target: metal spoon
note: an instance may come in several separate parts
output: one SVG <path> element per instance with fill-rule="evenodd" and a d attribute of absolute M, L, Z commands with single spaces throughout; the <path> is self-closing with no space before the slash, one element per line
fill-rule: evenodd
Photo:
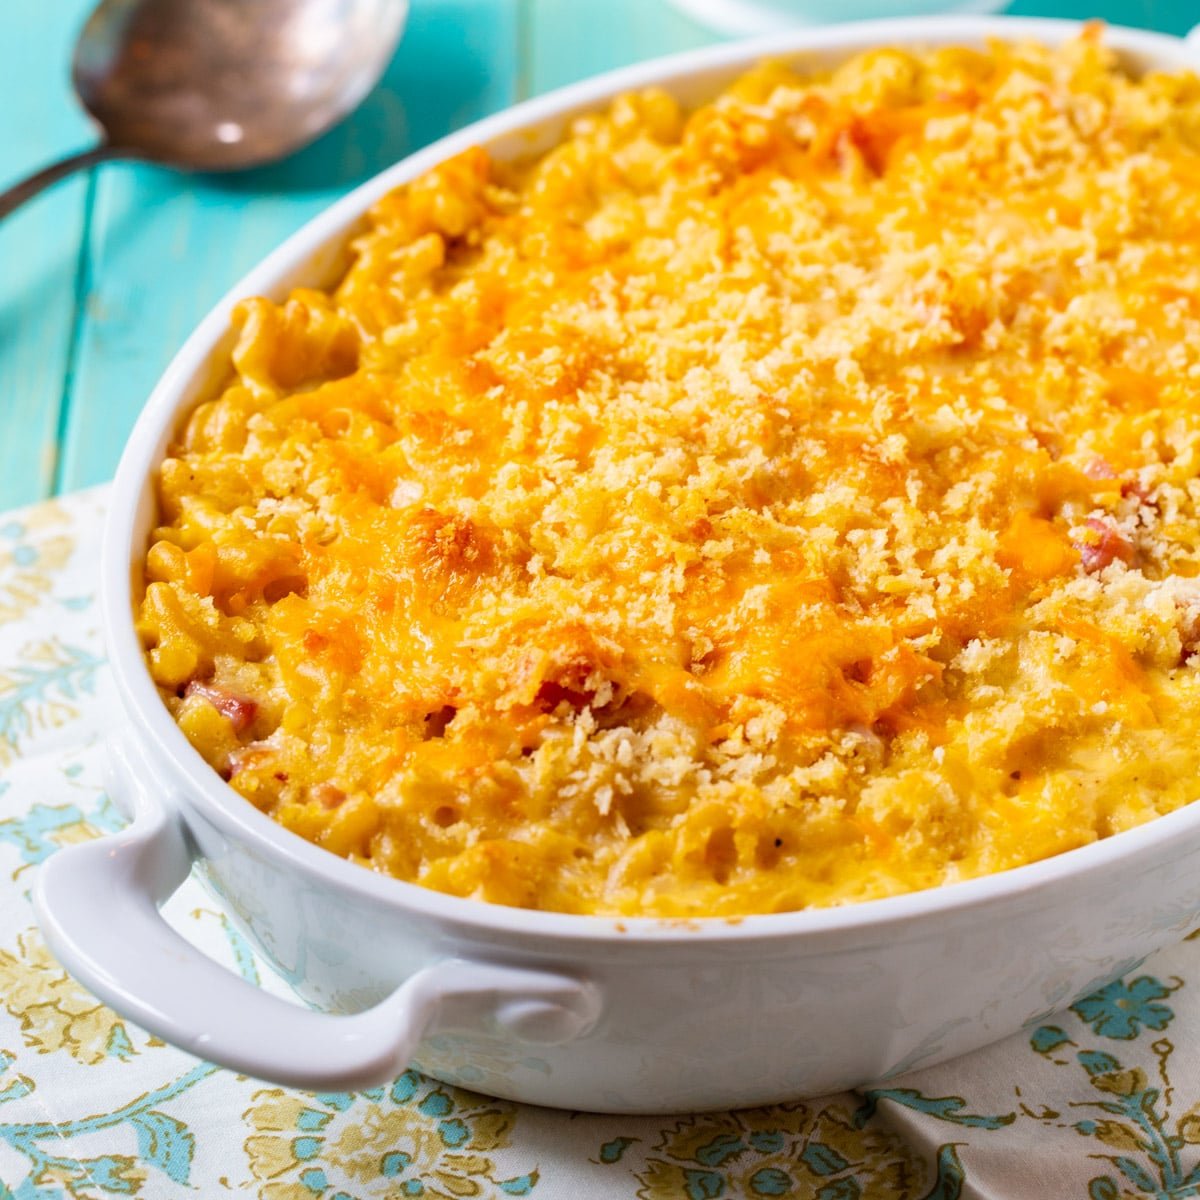
<path fill-rule="evenodd" d="M 71 77 L 80 99 L 100 127 L 101 143 L 52 164 L 0 194 L 0 219 L 49 185 L 76 170 L 116 157 L 138 159 L 187 170 L 226 171 L 253 167 L 281 158 L 306 145 L 352 111 L 376 84 L 391 59 L 407 14 L 408 0 L 103 0 L 87 21 L 76 44 Z"/>

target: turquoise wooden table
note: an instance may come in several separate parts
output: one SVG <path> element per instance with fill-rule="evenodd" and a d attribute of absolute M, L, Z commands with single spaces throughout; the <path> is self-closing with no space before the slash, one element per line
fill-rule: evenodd
<path fill-rule="evenodd" d="M 267 251 L 339 195 L 380 169 L 438 136 L 522 98 L 611 67 L 717 40 L 659 0 L 416 0 L 398 53 L 381 85 L 348 122 L 284 164 L 238 176 L 184 177 L 150 167 L 111 163 L 59 186 L 0 226 L 0 509 L 109 479 L 135 415 L 173 352 L 212 303 Z M 75 33 L 94 0 L 5 4 L 0 19 L 0 185 L 91 140 L 91 131 L 68 89 L 68 64 Z M 1200 0 L 1014 0 L 1010 12 L 1089 17 L 1181 34 L 1200 19 Z"/>

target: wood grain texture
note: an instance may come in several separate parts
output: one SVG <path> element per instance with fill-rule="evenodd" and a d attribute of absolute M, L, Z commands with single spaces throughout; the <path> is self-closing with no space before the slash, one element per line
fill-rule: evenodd
<path fill-rule="evenodd" d="M 516 100 L 613 67 L 717 40 L 660 0 L 416 0 L 400 51 L 381 86 L 346 124 L 285 164 L 235 177 L 185 177 L 131 164 L 112 164 L 47 194 L 0 228 L 0 508 L 109 478 L 135 415 L 173 353 L 209 306 L 272 247 L 346 190 L 423 143 Z M 50 0 L 49 4 L 7 3 L 0 16 L 0 97 L 19 96 L 20 104 L 0 103 L 0 183 L 89 141 L 89 127 L 71 99 L 67 67 L 76 28 L 93 0 Z M 1181 34 L 1200 20 L 1200 0 L 1013 0 L 1014 14 L 1091 17 Z"/>
<path fill-rule="evenodd" d="M 86 218 L 89 180 L 82 175 L 33 200 L 0 226 L 0 509 L 51 494 L 55 476 L 61 403 L 70 367 L 80 249 Z M 4 187 L 52 160 L 96 140 L 90 124 L 70 98 L 68 75 L 69 54 L 76 29 L 91 5 L 91 0 L 55 0 L 52 15 L 43 4 L 6 4 L 0 18 L 0 118 L 0 187 Z"/>
<path fill-rule="evenodd" d="M 515 97 L 517 32 L 515 0 L 417 0 L 397 56 L 381 84 L 347 122 L 292 159 L 272 167 L 234 176 L 183 176 L 143 165 L 117 164 L 100 170 L 83 267 L 85 302 L 73 374 L 66 394 L 67 420 L 58 483 L 64 491 L 110 478 L 132 422 L 173 353 L 212 304 L 274 246 L 346 191 L 422 145 L 481 116 L 509 105 Z"/>

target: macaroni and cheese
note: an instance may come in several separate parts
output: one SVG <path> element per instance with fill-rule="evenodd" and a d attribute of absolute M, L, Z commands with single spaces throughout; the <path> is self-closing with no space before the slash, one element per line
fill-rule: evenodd
<path fill-rule="evenodd" d="M 624 95 L 536 160 L 510 165 L 472 149 L 377 203 L 337 287 L 242 303 L 231 377 L 222 394 L 192 411 L 160 470 L 161 519 L 148 551 L 138 620 L 153 676 L 182 731 L 233 788 L 288 829 L 365 867 L 462 897 L 576 913 L 731 916 L 849 903 L 992 873 L 1107 837 L 1193 800 L 1200 761 L 1200 87 L 1194 76 L 1126 77 L 1093 30 L 1057 51 L 1030 44 L 861 55 L 825 75 L 766 64 L 688 116 L 661 90 Z"/>

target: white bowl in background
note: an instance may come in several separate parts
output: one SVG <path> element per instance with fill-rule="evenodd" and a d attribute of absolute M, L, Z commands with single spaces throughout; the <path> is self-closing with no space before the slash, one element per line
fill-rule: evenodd
<path fill-rule="evenodd" d="M 247 294 L 283 297 L 294 285 L 327 285 L 345 262 L 347 241 L 375 199 L 470 145 L 484 143 L 497 155 L 527 154 L 557 142 L 571 116 L 628 89 L 656 83 L 690 104 L 706 99 L 763 56 L 834 62 L 876 45 L 980 44 L 992 37 L 1061 41 L 1079 32 L 1075 22 L 1000 18 L 935 18 L 856 24 L 707 49 L 618 71 L 533 100 L 453 135 L 384 172 L 320 215 L 249 274 L 206 318 L 175 357 L 138 420 L 118 469 L 104 543 L 101 581 L 106 639 L 126 721 L 114 754 L 114 792 L 134 822 L 119 834 L 61 850 L 41 868 L 34 893 L 38 918 L 51 948 L 69 971 L 113 1008 L 169 1042 L 236 1070 L 289 1085 L 334 1091 L 385 1082 L 410 1063 L 451 1083 L 468 1067 L 474 1089 L 536 1104 L 625 1113 L 711 1109 L 761 1104 L 855 1086 L 976 1049 L 1060 1008 L 1188 932 L 1200 911 L 1200 804 L 1044 862 L 952 886 L 847 907 L 725 920 L 614 919 L 512 909 L 451 897 L 381 876 L 322 850 L 271 821 L 225 784 L 189 744 L 154 690 L 133 625 L 134 592 L 155 512 L 154 473 L 181 418 L 228 375 L 231 306 Z M 169 927 L 156 910 L 192 868 L 311 1010 L 269 995 L 208 960 Z M 1200 53 L 1171 37 L 1113 27 L 1107 36 L 1131 70 L 1189 67 Z"/>
<path fill-rule="evenodd" d="M 932 15 L 983 14 L 997 12 L 1005 7 L 1009 0 L 666 0 L 675 8 L 697 22 L 727 36 L 750 36 L 781 32 L 801 26 L 814 26 L 837 22 Z"/>

